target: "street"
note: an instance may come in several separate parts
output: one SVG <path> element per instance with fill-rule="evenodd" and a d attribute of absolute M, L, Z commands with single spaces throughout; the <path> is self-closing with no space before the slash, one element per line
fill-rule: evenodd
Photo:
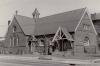
<path fill-rule="evenodd" d="M 66 61 L 67 60 L 57 59 L 56 58 L 53 60 L 46 60 L 38 59 L 38 57 L 27 56 L 15 55 L 0 55 L 0 66 L 72 66 L 68 64 L 70 63 L 71 64 L 76 63 L 76 65 L 74 66 L 99 66 L 100 64 L 96 63 L 91 63 L 90 61 L 84 60 L 77 60 L 75 59 L 71 60 L 73 59 L 69 59 Z"/>
<path fill-rule="evenodd" d="M 7 56 L 0 55 L 0 66 L 67 66 L 69 64 L 57 63 L 56 61 L 56 63 L 50 60 L 39 60 L 38 57 L 29 57 L 15 56 L 11 56 L 7 55 Z"/>

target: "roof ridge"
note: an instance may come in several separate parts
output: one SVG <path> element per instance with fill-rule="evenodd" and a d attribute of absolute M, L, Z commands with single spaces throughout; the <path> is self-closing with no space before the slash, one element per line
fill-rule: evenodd
<path fill-rule="evenodd" d="M 50 15 L 42 17 L 39 19 L 43 18 L 52 16 L 61 14 L 71 12 L 83 9 L 85 10 L 87 8 L 83 7 L 85 8 L 80 8 L 67 11 L 63 12 Z"/>
<path fill-rule="evenodd" d="M 80 8 L 67 11 L 63 12 L 50 15 L 42 17 L 39 19 L 51 16 L 57 15 L 65 13 L 71 12 L 83 9 L 85 9 L 85 6 L 84 8 Z M 26 16 L 22 15 L 18 15 L 20 14 L 14 16 L 19 16 L 28 18 L 32 19 L 34 18 Z"/>
<path fill-rule="evenodd" d="M 18 16 L 24 17 L 32 19 L 34 18 L 22 15 L 15 15 L 15 17 Z"/>

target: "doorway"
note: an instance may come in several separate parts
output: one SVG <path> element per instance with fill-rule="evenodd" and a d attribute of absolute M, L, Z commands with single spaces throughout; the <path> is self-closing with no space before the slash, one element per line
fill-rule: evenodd
<path fill-rule="evenodd" d="M 53 51 L 57 50 L 61 52 L 64 51 L 71 50 L 72 49 L 71 42 L 66 39 L 61 39 L 56 41 L 55 40 L 53 47 Z"/>

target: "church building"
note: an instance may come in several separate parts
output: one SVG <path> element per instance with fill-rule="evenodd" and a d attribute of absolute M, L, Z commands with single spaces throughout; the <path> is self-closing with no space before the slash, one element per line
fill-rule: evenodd
<path fill-rule="evenodd" d="M 82 8 L 78 9 L 66 12 L 56 14 L 44 17 L 39 18 L 40 13 L 39 13 L 37 9 L 36 8 L 32 14 L 33 18 L 25 16 L 20 15 L 16 13 L 13 18 L 12 21 L 8 21 L 8 29 L 6 34 L 5 37 L 3 50 L 5 54 L 34 54 L 36 52 L 40 54 L 47 55 L 60 55 L 64 56 L 71 55 L 79 55 L 98 54 L 100 53 L 100 30 L 99 23 L 100 20 L 97 14 L 92 14 L 92 15 L 89 13 L 87 8 Z"/>

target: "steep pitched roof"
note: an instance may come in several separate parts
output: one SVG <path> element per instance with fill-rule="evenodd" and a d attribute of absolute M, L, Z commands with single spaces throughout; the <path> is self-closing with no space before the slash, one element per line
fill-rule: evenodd
<path fill-rule="evenodd" d="M 19 15 L 15 15 L 15 17 L 20 26 L 25 34 L 28 35 L 32 35 L 34 32 L 35 23 L 34 19 L 33 19 L 29 17 Z"/>
<path fill-rule="evenodd" d="M 75 29 L 77 25 L 83 14 L 85 10 L 85 8 L 80 8 L 82 9 L 77 9 L 72 11 L 61 13 L 49 16 L 41 18 L 36 22 L 35 27 L 35 32 L 34 30 L 35 33 L 33 34 L 38 35 L 49 34 L 56 33 L 57 30 L 59 26 L 64 27 L 70 32 L 73 32 Z"/>
<path fill-rule="evenodd" d="M 52 42 L 62 39 L 66 39 L 72 41 L 74 41 L 72 37 L 69 33 L 66 28 L 62 27 L 59 27 L 52 41 Z"/>
<path fill-rule="evenodd" d="M 44 17 L 38 19 L 36 23 L 33 18 L 28 17 L 19 15 L 15 15 L 15 17 L 23 31 L 26 35 L 33 35 L 31 34 L 38 35 L 49 34 L 56 33 L 57 30 L 59 26 L 64 27 L 70 32 L 73 32 L 75 29 L 77 25 L 83 14 L 85 10 L 85 8 L 80 8 L 82 9 L 78 9 L 66 12 L 53 15 Z"/>

